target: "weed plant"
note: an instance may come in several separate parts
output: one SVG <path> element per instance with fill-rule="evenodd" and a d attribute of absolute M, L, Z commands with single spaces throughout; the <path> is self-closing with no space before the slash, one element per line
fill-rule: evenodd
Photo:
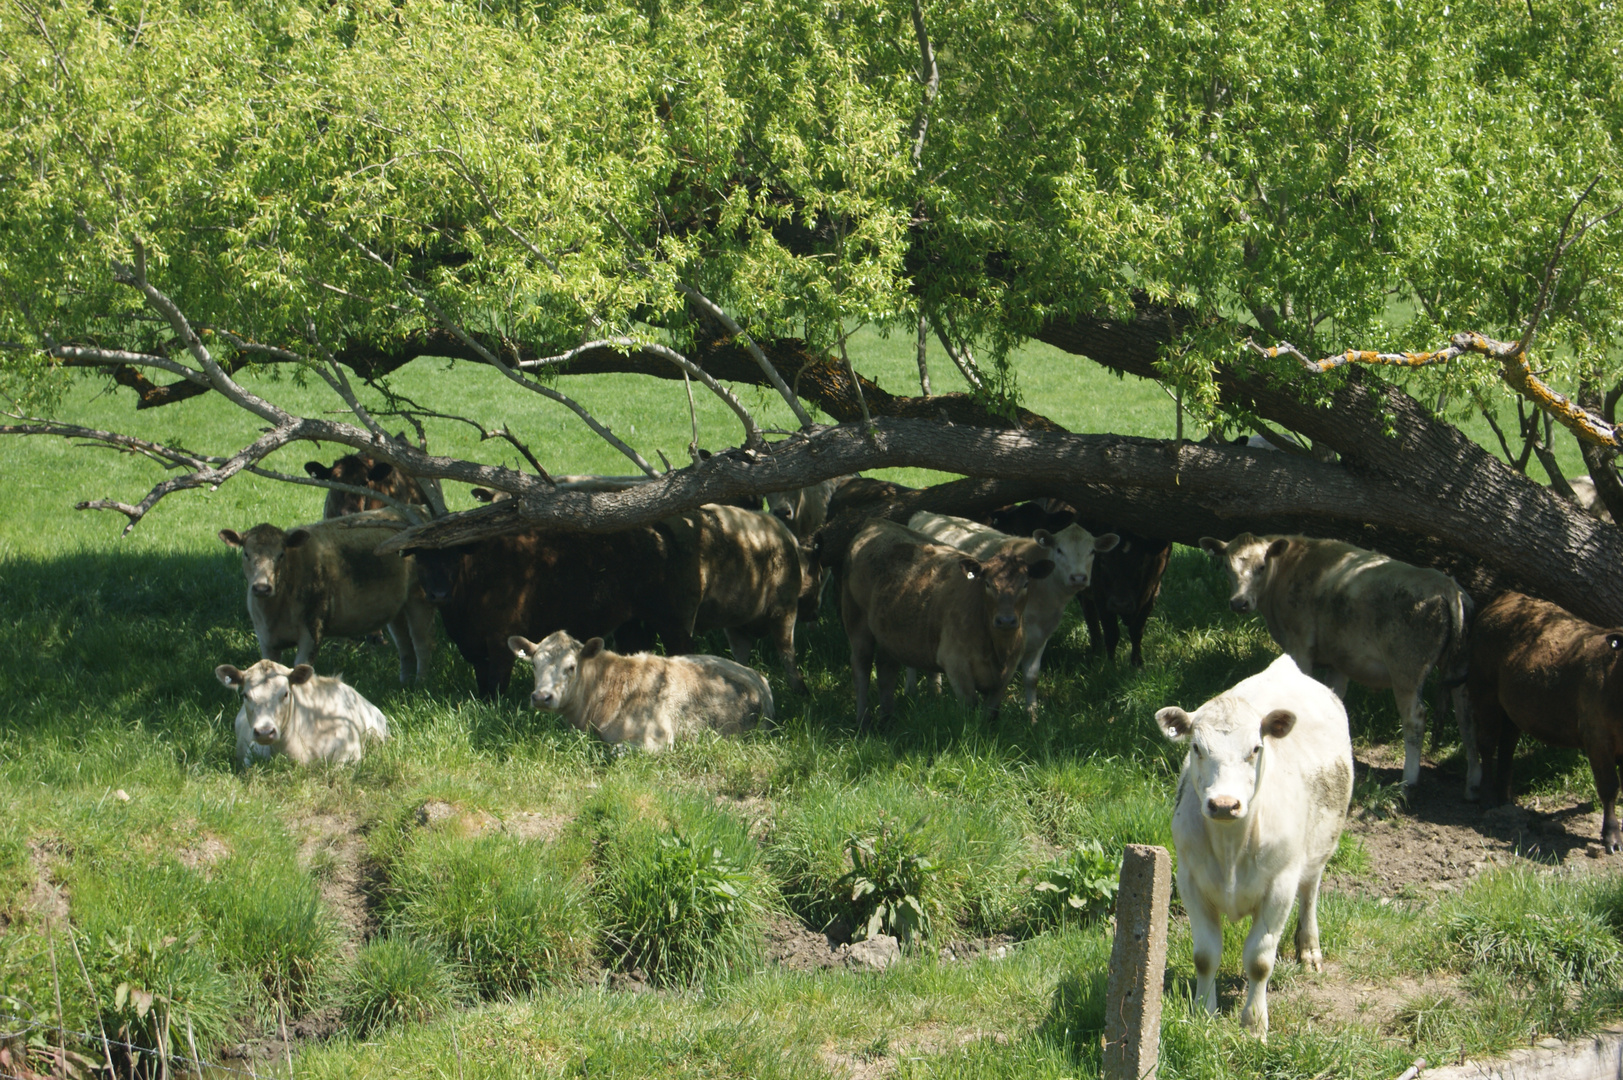
<path fill-rule="evenodd" d="M 630 781 L 611 786 L 592 802 L 582 820 L 594 835 L 597 906 L 602 920 L 605 960 L 624 971 L 641 971 L 654 986 L 691 986 L 752 970 L 759 962 L 766 916 L 781 904 L 758 865 L 756 850 L 741 822 L 704 801 L 661 792 Z"/>
<path fill-rule="evenodd" d="M 406 937 L 386 937 L 373 940 L 359 950 L 349 970 L 342 993 L 342 1009 L 345 1023 L 356 1037 L 364 1038 L 381 1029 L 400 1024 L 423 1023 L 436 1018 L 466 1000 L 467 994 L 455 966 L 437 948 Z"/>
<path fill-rule="evenodd" d="M 840 897 L 849 894 L 847 916 L 854 941 L 889 935 L 908 945 L 917 937 L 928 937 L 938 901 L 931 884 L 938 868 L 918 850 L 922 842 L 916 831 L 883 816 L 870 835 L 854 835 L 846 840 L 845 849 L 852 868 L 834 884 Z"/>
<path fill-rule="evenodd" d="M 1022 881 L 1030 877 L 1032 885 L 1028 923 L 1033 930 L 1045 930 L 1069 923 L 1086 923 L 1102 918 L 1113 910 L 1119 888 L 1120 856 L 1107 855 L 1097 840 L 1089 840 L 1064 857 L 1036 870 L 1021 872 Z"/>

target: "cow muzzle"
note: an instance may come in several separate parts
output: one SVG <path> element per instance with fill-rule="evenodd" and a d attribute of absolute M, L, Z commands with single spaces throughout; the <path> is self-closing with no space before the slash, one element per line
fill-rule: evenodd
<path fill-rule="evenodd" d="M 1231 820 L 1239 817 L 1241 806 L 1240 800 L 1232 796 L 1224 796 L 1218 795 L 1209 797 L 1206 803 L 1207 816 L 1215 820 Z"/>
<path fill-rule="evenodd" d="M 534 691 L 531 696 L 531 701 L 533 706 L 540 709 L 552 709 L 556 707 L 557 697 L 552 691 Z"/>
<path fill-rule="evenodd" d="M 1089 575 L 1085 573 L 1073 573 L 1068 576 L 1068 583 L 1072 586 L 1079 587 L 1086 587 L 1089 583 Z"/>
<path fill-rule="evenodd" d="M 251 586 L 251 591 L 255 596 L 266 597 L 271 596 L 273 592 L 273 588 L 272 584 L 265 582 L 254 582 Z"/>
<path fill-rule="evenodd" d="M 275 726 L 254 726 L 253 735 L 255 742 L 261 745 L 268 745 L 276 741 L 279 732 Z"/>
<path fill-rule="evenodd" d="M 1237 612 L 1244 613 L 1250 611 L 1252 606 L 1251 602 L 1248 598 L 1242 597 L 1236 597 L 1231 599 L 1230 604 L 1231 609 Z"/>
<path fill-rule="evenodd" d="M 1016 628 L 1020 625 L 1020 621 L 1019 617 L 1015 615 L 999 614 L 994 619 L 994 625 L 997 629 L 1004 630 L 1008 630 Z"/>

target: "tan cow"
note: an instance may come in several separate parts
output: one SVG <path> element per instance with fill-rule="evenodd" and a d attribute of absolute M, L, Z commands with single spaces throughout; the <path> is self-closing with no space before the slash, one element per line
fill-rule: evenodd
<path fill-rule="evenodd" d="M 626 743 L 647 751 L 661 751 L 678 740 L 708 729 L 727 736 L 749 730 L 761 719 L 774 716 L 771 690 L 760 673 L 725 658 L 706 655 L 667 657 L 646 653 L 623 655 L 605 649 L 603 639 L 595 636 L 583 644 L 561 630 L 536 643 L 517 635 L 508 638 L 513 654 L 532 663 L 536 682 L 530 700 L 537 709 L 558 712 L 575 728 L 594 733 L 610 744 Z"/>
<path fill-rule="evenodd" d="M 788 525 L 801 543 L 808 544 L 827 520 L 829 505 L 834 493 L 855 476 L 841 476 L 808 487 L 766 494 L 767 511 Z"/>
<path fill-rule="evenodd" d="M 1590 624 L 1554 604 L 1509 591 L 1485 606 L 1472 629 L 1470 672 L 1467 685 L 1478 745 L 1493 758 L 1493 774 L 1487 797 L 1489 802 L 1512 802 L 1512 766 L 1521 735 L 1531 735 L 1551 745 L 1582 749 L 1589 762 L 1603 809 L 1602 842 L 1606 852 L 1623 851 L 1623 831 L 1616 810 L 1623 759 L 1623 631 Z"/>
<path fill-rule="evenodd" d="M 797 691 L 804 689 L 795 654 L 795 626 L 802 590 L 804 555 L 791 530 L 778 518 L 732 506 L 709 504 L 661 522 L 670 530 L 676 546 L 696 556 L 698 602 L 690 632 L 695 634 L 717 629 L 724 630 L 736 660 L 747 663 L 755 639 L 771 638 L 790 686 Z"/>
<path fill-rule="evenodd" d="M 290 669 L 272 660 L 261 660 L 244 671 L 226 663 L 215 668 L 216 677 L 226 686 L 241 691 L 243 703 L 235 719 L 236 759 L 244 768 L 254 761 L 282 753 L 301 766 L 319 761 L 345 765 L 361 760 L 367 740 L 387 741 L 389 721 L 379 709 L 338 677 L 318 677 L 307 663 Z"/>
<path fill-rule="evenodd" d="M 1024 646 L 1019 666 L 1023 676 L 1026 708 L 1035 721 L 1037 705 L 1036 688 L 1045 646 L 1060 623 L 1067 603 L 1090 583 L 1095 552 L 1108 552 L 1116 546 L 1117 536 L 1110 532 L 1097 537 L 1073 522 L 1053 534 L 1039 527 L 1029 539 L 1012 536 L 964 518 L 921 511 L 909 519 L 909 527 L 938 541 L 957 548 L 983 561 L 1003 551 L 1013 552 L 1030 564 L 1048 558 L 1054 562 L 1054 572 L 1030 584 L 1023 619 Z"/>
<path fill-rule="evenodd" d="M 1245 532 L 1226 544 L 1208 536 L 1199 544 L 1227 570 L 1234 587 L 1230 605 L 1237 612 L 1260 611 L 1272 637 L 1306 673 L 1315 667 L 1330 668 L 1329 686 L 1343 697 L 1349 678 L 1373 689 L 1392 689 L 1403 724 L 1405 747 L 1404 786 L 1411 789 L 1418 781 L 1426 715 L 1421 688 L 1433 669 L 1451 689 L 1467 758 L 1466 798 L 1475 798 L 1481 782 L 1481 768 L 1462 687 L 1469 655 L 1467 635 L 1474 610 L 1472 599 L 1447 574 L 1418 567 L 1340 541 L 1292 536 L 1256 536 Z"/>
<path fill-rule="evenodd" d="M 401 682 L 409 681 L 414 665 L 418 680 L 426 678 L 433 648 L 433 611 L 419 586 L 414 561 L 395 554 L 377 555 L 373 549 L 405 527 L 405 523 L 381 510 L 326 520 L 286 531 L 265 522 L 242 534 L 223 528 L 218 534 L 225 543 L 242 550 L 243 570 L 248 584 L 247 605 L 263 659 L 278 660 L 285 647 L 297 646 L 296 664 L 310 664 L 325 636 L 361 637 L 387 626 L 399 653 Z"/>
<path fill-rule="evenodd" d="M 983 562 L 892 521 L 872 518 L 853 538 L 841 570 L 841 613 L 850 642 L 858 724 L 867 717 L 869 669 L 877 665 L 882 714 L 889 715 L 893 708 L 895 684 L 901 667 L 943 673 L 959 699 L 967 704 L 982 694 L 985 713 L 994 716 L 1024 642 L 1022 619 L 1029 595 L 1028 582 L 1045 578 L 1055 570 L 1053 560 L 1029 561 L 1007 550 Z"/>

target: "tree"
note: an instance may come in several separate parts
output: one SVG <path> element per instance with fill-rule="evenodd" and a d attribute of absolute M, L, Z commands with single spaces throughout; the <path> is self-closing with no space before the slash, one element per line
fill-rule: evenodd
<path fill-rule="evenodd" d="M 522 499 L 420 525 L 411 542 L 430 546 L 531 522 L 610 530 L 723 496 L 790 487 L 861 468 L 927 464 L 972 478 L 912 499 L 965 510 L 1035 492 L 1065 495 L 1126 526 L 1184 541 L 1251 528 L 1342 536 L 1454 571 L 1479 591 L 1513 583 L 1608 623 L 1623 613 L 1623 538 L 1524 476 L 1533 454 L 1549 460 L 1559 402 L 1531 400 L 1506 464 L 1469 442 L 1447 420 L 1517 396 L 1503 375 L 1516 369 L 1571 392 L 1590 421 L 1585 458 L 1607 498 L 1623 510 L 1610 424 L 1621 382 L 1617 248 L 1620 16 L 1599 2 L 1524 10 L 1491 3 L 1110 3 L 976 0 L 938 8 L 787 0 L 711 5 L 605 0 L 586 5 L 220 5 L 199 12 L 164 0 L 53 7 L 17 0 L 0 28 L 6 139 L 0 145 L 0 384 L 13 404 L 5 432 L 90 437 L 179 466 L 139 502 L 95 500 L 136 522 L 167 493 L 226 480 L 292 441 L 323 440 L 365 450 L 417 474 L 510 490 Z M 394 440 L 361 391 L 421 356 L 455 356 L 499 369 L 514 388 L 554 400 L 624 454 L 641 483 L 557 483 L 524 440 L 529 472 L 431 455 L 422 440 Z M 1192 432 L 1268 429 L 1302 454 L 1069 433 L 1021 404 L 1012 347 L 1031 337 L 1170 387 Z M 663 471 L 569 398 L 553 376 L 594 370 L 684 379 L 725 401 L 738 422 L 737 449 Z M 77 427 L 49 413 L 74 368 L 109 375 L 148 408 L 219 392 L 269 425 L 251 445 L 192 452 Z M 934 339 L 963 376 L 964 392 L 893 398 L 860 378 L 845 353 L 849 334 L 872 323 Z M 1351 348 L 1432 349 L 1465 332 L 1518 345 L 1516 365 L 1470 352 L 1389 378 L 1384 369 L 1308 372 L 1302 361 Z M 231 377 L 255 365 L 287 365 L 328 385 L 349 420 L 293 415 Z M 799 419 L 799 432 L 772 440 L 727 384 L 770 385 Z M 396 405 L 413 424 L 435 418 L 434 403 Z"/>

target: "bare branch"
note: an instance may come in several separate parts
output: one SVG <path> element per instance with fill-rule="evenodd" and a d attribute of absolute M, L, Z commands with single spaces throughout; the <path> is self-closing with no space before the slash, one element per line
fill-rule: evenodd
<path fill-rule="evenodd" d="M 1519 343 L 1498 341 L 1475 332 L 1463 332 L 1453 336 L 1446 348 L 1427 353 L 1382 353 L 1350 350 L 1315 362 L 1287 342 L 1267 349 L 1248 341 L 1246 346 L 1265 357 L 1288 356 L 1296 358 L 1311 372 L 1322 372 L 1348 364 L 1388 365 L 1418 367 L 1447 362 L 1468 354 L 1482 355 L 1499 363 L 1503 380 L 1582 441 L 1616 448 L 1621 446 L 1617 428 L 1553 389 L 1533 372 Z"/>
<path fill-rule="evenodd" d="M 470 348 L 485 362 L 522 387 L 563 405 L 575 413 L 596 433 L 650 476 L 657 475 L 654 469 L 642 456 L 571 398 L 526 376 L 507 364 L 448 316 L 428 294 L 403 275 L 390 263 L 339 228 L 329 224 L 342 238 L 366 258 L 385 270 L 432 313 L 446 329 Z"/>
<path fill-rule="evenodd" d="M 735 340 L 741 342 L 760 367 L 763 373 L 790 408 L 804 430 L 814 426 L 814 421 L 797 396 L 751 336 L 746 333 L 723 309 L 697 290 L 681 282 L 677 282 L 677 287 L 690 301 L 721 324 Z"/>
<path fill-rule="evenodd" d="M 916 353 L 922 397 L 928 398 L 931 393 L 927 362 L 927 321 L 922 309 L 919 313 L 917 327 Z"/>
<path fill-rule="evenodd" d="M 760 446 L 764 438 L 752 415 L 735 396 L 701 367 L 679 352 L 661 344 L 637 341 L 631 338 L 617 337 L 588 342 L 557 356 L 522 361 L 515 366 L 525 370 L 534 370 L 544 367 L 567 363 L 585 353 L 604 348 L 641 351 L 668 361 L 679 368 L 686 379 L 691 376 L 701 382 L 726 404 L 740 420 L 745 430 L 745 446 Z"/>
<path fill-rule="evenodd" d="M 381 502 L 400 513 L 406 521 L 415 524 L 431 519 L 421 513 L 421 508 L 395 498 L 377 489 L 327 480 L 319 480 L 311 477 L 288 474 L 258 466 L 249 466 L 244 470 L 262 477 L 287 483 L 320 488 L 358 495 L 368 499 Z M 443 507 L 439 514 L 430 516 L 444 516 Z"/>
<path fill-rule="evenodd" d="M 922 98 L 916 122 L 912 158 L 915 171 L 920 168 L 931 106 L 939 91 L 940 79 L 933 49 L 927 32 L 921 0 L 913 0 L 912 7 L 913 19 L 921 57 L 919 79 L 923 87 Z"/>
<path fill-rule="evenodd" d="M 501 429 L 490 429 L 469 417 L 427 409 L 410 398 L 391 389 L 376 387 L 392 402 L 404 402 L 410 410 L 394 408 L 386 411 L 382 415 L 398 416 L 410 421 L 421 430 L 416 418 L 424 417 L 462 423 L 474 428 L 482 441 L 498 439 L 508 442 L 535 470 L 538 476 L 549 485 L 555 482 L 527 445 L 511 432 L 509 424 L 504 423 Z"/>
<path fill-rule="evenodd" d="M 1608 219 L 1623 208 L 1623 204 L 1597 217 L 1585 222 L 1569 237 L 1568 233 L 1579 208 L 1603 177 L 1598 174 L 1573 203 L 1562 224 L 1556 247 L 1546 264 L 1536 301 L 1525 325 L 1523 333 L 1516 346 L 1519 352 L 1525 353 L 1531 343 L 1540 321 L 1546 312 L 1550 294 L 1561 260 L 1569 249 L 1593 226 Z"/>
<path fill-rule="evenodd" d="M 985 392 L 984 383 L 979 374 L 973 357 L 966 346 L 961 354 L 953 344 L 939 320 L 931 319 L 938 339 L 949 356 L 972 388 L 978 392 Z"/>

